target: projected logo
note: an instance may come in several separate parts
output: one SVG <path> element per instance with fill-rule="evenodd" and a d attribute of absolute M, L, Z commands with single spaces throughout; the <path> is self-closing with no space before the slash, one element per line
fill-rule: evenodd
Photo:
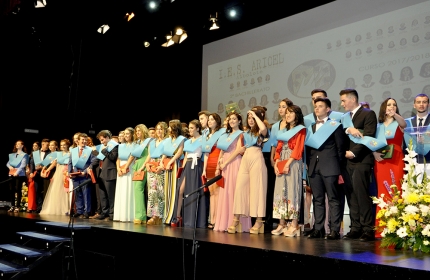
<path fill-rule="evenodd" d="M 294 95 L 298 97 L 305 98 L 309 98 L 310 94 L 312 90 L 317 88 L 327 90 L 331 87 L 335 79 L 336 75 L 335 69 L 332 64 L 324 60 L 315 59 L 303 63 L 294 69 L 290 75 L 288 79 L 287 85 L 290 92 Z"/>

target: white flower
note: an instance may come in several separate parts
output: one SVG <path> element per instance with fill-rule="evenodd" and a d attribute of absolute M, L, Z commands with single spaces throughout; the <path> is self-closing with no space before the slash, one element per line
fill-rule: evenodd
<path fill-rule="evenodd" d="M 411 150 L 408 148 L 406 148 L 407 153 L 408 151 L 407 156 L 404 157 L 407 158 L 405 157 L 414 158 L 418 155 L 412 148 Z"/>
<path fill-rule="evenodd" d="M 422 216 L 427 216 L 430 209 L 430 207 L 425 205 L 421 205 L 423 204 L 419 205 L 419 209 L 421 210 L 422 214 Z"/>
<path fill-rule="evenodd" d="M 408 223 L 411 227 L 415 227 L 416 225 L 416 223 L 414 219 L 410 219 L 408 222 Z"/>
<path fill-rule="evenodd" d="M 402 228 L 399 228 L 396 232 L 397 235 L 402 238 L 407 236 L 406 228 L 404 227 L 400 227 Z"/>
<path fill-rule="evenodd" d="M 410 214 L 414 214 L 418 212 L 419 211 L 418 207 L 417 207 L 413 205 L 409 205 L 404 208 L 405 213 Z"/>
<path fill-rule="evenodd" d="M 389 212 L 391 212 L 393 214 L 397 214 L 398 213 L 398 209 L 397 206 L 392 206 L 389 208 Z"/>
<path fill-rule="evenodd" d="M 430 225 L 426 225 L 422 231 L 423 232 L 421 232 L 423 236 L 429 236 L 430 238 Z"/>
<path fill-rule="evenodd" d="M 427 246 L 428 244 L 429 246 L 430 242 L 426 240 L 422 242 L 424 243 L 423 244 Z"/>

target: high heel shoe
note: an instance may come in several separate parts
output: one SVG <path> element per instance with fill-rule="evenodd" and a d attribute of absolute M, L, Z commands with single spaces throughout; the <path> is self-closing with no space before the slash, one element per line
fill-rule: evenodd
<path fill-rule="evenodd" d="M 299 238 L 301 233 L 300 231 L 300 227 L 294 228 L 292 225 L 288 230 L 284 232 L 284 236 L 289 237 L 293 237 L 298 236 Z"/>
<path fill-rule="evenodd" d="M 278 227 L 274 230 L 271 231 L 271 235 L 272 234 L 277 236 L 280 235 L 285 231 L 286 227 L 286 225 L 284 224 L 278 224 Z"/>
<path fill-rule="evenodd" d="M 148 221 L 147 224 L 148 225 L 160 225 L 162 221 L 160 217 L 156 216 L 151 217 Z"/>
<path fill-rule="evenodd" d="M 171 222 L 171 226 L 174 227 L 182 227 L 182 217 L 176 217 L 174 221 Z"/>
<path fill-rule="evenodd" d="M 250 234 L 255 234 L 264 233 L 264 221 L 260 220 L 257 220 L 254 225 L 250 230 Z M 255 226 L 257 225 L 258 222 L 260 225 L 259 227 Z"/>
<path fill-rule="evenodd" d="M 227 231 L 229 232 L 227 233 L 231 233 L 233 234 L 237 232 L 242 232 L 242 226 L 239 220 L 240 219 L 233 219 L 233 225 L 229 227 L 228 227 Z"/>

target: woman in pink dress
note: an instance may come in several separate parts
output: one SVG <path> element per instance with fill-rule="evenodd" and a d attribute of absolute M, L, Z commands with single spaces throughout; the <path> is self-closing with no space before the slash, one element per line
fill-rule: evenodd
<path fill-rule="evenodd" d="M 228 227 L 235 222 L 233 212 L 234 195 L 236 186 L 236 180 L 242 157 L 240 151 L 244 144 L 243 139 L 243 129 L 242 116 L 237 112 L 231 112 L 227 117 L 228 122 L 227 123 L 226 133 L 219 137 L 217 144 L 217 146 L 221 151 L 219 156 L 218 165 L 215 172 L 215 177 L 222 173 L 224 180 L 224 188 L 220 188 L 218 196 L 218 200 L 216 220 L 214 228 L 215 231 L 227 231 Z M 248 232 L 251 227 L 251 221 L 250 217 L 241 217 L 239 221 L 238 220 L 240 226 L 236 227 L 236 231 L 241 232 Z"/>

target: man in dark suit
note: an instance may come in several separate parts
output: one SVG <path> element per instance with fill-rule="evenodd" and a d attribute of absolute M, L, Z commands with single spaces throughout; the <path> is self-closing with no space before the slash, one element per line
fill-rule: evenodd
<path fill-rule="evenodd" d="M 76 213 L 73 215 L 76 217 L 88 219 L 91 211 L 91 192 L 90 183 L 82 184 L 89 179 L 88 172 L 88 167 L 97 159 L 92 153 L 92 149 L 86 145 L 88 136 L 84 133 L 79 134 L 78 146 L 70 150 L 71 154 L 68 166 L 68 173 L 73 182 L 74 193 L 75 195 Z"/>
<path fill-rule="evenodd" d="M 94 149 L 93 154 L 97 156 L 97 160 L 92 163 L 92 166 L 100 166 L 100 172 L 98 175 L 101 180 L 99 184 L 99 195 L 101 207 L 101 214 L 95 219 L 102 220 L 113 220 L 116 186 L 117 172 L 116 163 L 118 156 L 118 146 L 116 142 L 110 139 L 112 136 L 110 131 L 106 130 L 103 130 L 98 133 L 97 137 L 102 144 L 100 152 Z"/>
<path fill-rule="evenodd" d="M 347 169 L 350 179 L 350 184 L 344 184 L 351 222 L 351 231 L 342 238 L 347 239 L 360 239 L 360 241 L 371 241 L 375 239 L 374 230 L 374 219 L 372 209 L 372 200 L 370 197 L 369 190 L 371 174 L 371 169 L 374 163 L 374 158 L 372 152 L 368 147 L 369 144 L 364 142 L 365 139 L 370 139 L 375 137 L 377 125 L 377 118 L 375 112 L 360 105 L 358 99 L 358 92 L 354 89 L 347 89 L 340 91 L 340 96 L 341 104 L 348 113 L 343 116 L 342 121 L 346 136 L 346 150 L 345 157 L 347 160 Z M 368 136 L 372 138 L 362 138 Z"/>
<path fill-rule="evenodd" d="M 409 141 L 410 138 L 417 139 L 417 136 L 409 134 L 409 132 L 418 132 L 422 134 L 426 132 L 427 128 L 430 124 L 430 119 L 428 111 L 429 103 L 429 99 L 428 95 L 422 93 L 417 95 L 414 99 L 414 107 L 417 112 L 416 116 L 409 118 L 405 119 L 407 125 L 407 129 L 405 130 L 404 139 L 405 139 L 404 148 L 408 147 Z M 415 146 L 412 148 L 418 153 L 417 160 L 418 163 L 424 163 L 424 158 L 427 163 L 430 162 L 430 152 L 428 152 L 430 149 L 429 144 L 425 143 L 422 143 L 422 146 L 418 148 Z M 415 127 L 417 129 L 411 129 Z"/>
<path fill-rule="evenodd" d="M 331 120 L 328 115 L 331 109 L 331 101 L 327 98 L 323 97 L 319 97 L 314 100 L 314 110 L 316 117 L 316 122 L 312 124 L 308 130 L 308 137 L 305 143 L 306 147 L 306 161 L 308 168 L 308 173 L 313 196 L 314 215 L 315 219 L 314 228 L 308 238 L 324 238 L 325 234 L 326 204 L 325 205 L 326 194 L 328 199 L 330 222 L 330 232 L 325 239 L 333 240 L 340 239 L 340 229 L 343 212 L 341 208 L 342 205 L 340 195 L 344 193 L 339 191 L 338 179 L 341 172 L 340 163 L 345 153 L 344 144 L 344 134 L 342 126 L 339 121 Z"/>
<path fill-rule="evenodd" d="M 50 183 L 50 178 L 43 178 L 40 176 L 43 166 L 39 164 L 35 165 L 35 169 L 37 172 L 34 178 L 36 190 L 36 201 L 37 207 L 36 212 L 40 214 L 41 208 L 42 210 L 43 201 Z M 38 152 L 40 153 L 40 160 L 44 160 L 47 155 L 51 152 L 49 149 L 49 144 L 50 140 L 48 139 L 43 139 L 41 142 L 41 148 Z M 34 166 L 34 162 L 33 160 L 33 164 Z"/>

